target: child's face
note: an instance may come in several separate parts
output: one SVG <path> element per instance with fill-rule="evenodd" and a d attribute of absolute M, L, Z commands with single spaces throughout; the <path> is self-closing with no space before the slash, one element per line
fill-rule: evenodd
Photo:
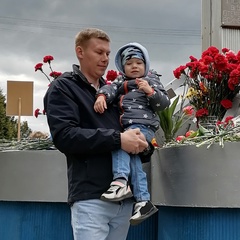
<path fill-rule="evenodd" d="M 144 76 L 145 70 L 145 62 L 144 64 L 143 60 L 136 58 L 132 58 L 128 60 L 127 60 L 124 66 L 125 75 L 130 78 L 139 78 Z"/>

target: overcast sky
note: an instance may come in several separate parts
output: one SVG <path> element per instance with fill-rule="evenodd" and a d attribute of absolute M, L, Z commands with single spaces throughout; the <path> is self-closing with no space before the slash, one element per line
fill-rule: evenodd
<path fill-rule="evenodd" d="M 135 1 L 123 0 L 119 1 L 109 0 L 72 0 L 68 1 L 62 0 L 41 1 L 33 0 L 1 0 L 0 17 L 0 87 L 6 95 L 7 89 L 7 80 L 22 81 L 34 81 L 34 110 L 38 108 L 43 109 L 42 99 L 48 86 L 48 82 L 41 72 L 33 70 L 36 63 L 41 62 L 45 55 L 52 55 L 55 59 L 52 63 L 53 70 L 62 72 L 71 70 L 72 63 L 77 63 L 74 50 L 74 37 L 82 29 L 88 27 L 97 27 L 107 32 L 111 39 L 111 51 L 109 69 L 115 69 L 114 58 L 117 49 L 126 43 L 134 41 L 142 44 L 148 49 L 152 67 L 162 75 L 161 81 L 165 85 L 174 78 L 172 71 L 177 67 L 186 63 L 191 55 L 199 58 L 201 53 L 201 0 L 163 0 Z M 36 119 L 33 115 L 32 117 L 22 117 L 21 120 L 27 120 L 30 128 L 34 131 L 48 132 L 48 127 L 46 121 L 46 116 L 40 116 Z M 45 64 L 44 69 L 48 75 L 49 70 Z"/>

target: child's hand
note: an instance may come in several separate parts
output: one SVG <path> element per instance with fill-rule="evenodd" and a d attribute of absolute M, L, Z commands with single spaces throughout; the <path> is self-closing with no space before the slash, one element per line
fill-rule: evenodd
<path fill-rule="evenodd" d="M 141 78 L 137 78 L 136 80 L 136 84 L 138 85 L 139 90 L 141 90 L 145 92 L 147 94 L 151 94 L 153 92 L 153 88 L 149 85 L 148 81 L 145 80 Z"/>
<path fill-rule="evenodd" d="M 104 113 L 105 109 L 107 109 L 107 105 L 106 103 L 105 96 L 101 95 L 100 95 L 95 102 L 94 106 L 94 110 L 99 113 Z"/>

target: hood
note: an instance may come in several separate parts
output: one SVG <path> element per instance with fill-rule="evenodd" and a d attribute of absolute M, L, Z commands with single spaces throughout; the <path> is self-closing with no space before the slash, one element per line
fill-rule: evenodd
<path fill-rule="evenodd" d="M 148 74 L 150 65 L 150 62 L 148 52 L 146 48 L 140 44 L 136 42 L 132 42 L 134 43 L 129 43 L 123 46 L 118 50 L 116 55 L 115 58 L 115 63 L 116 67 L 120 73 L 124 75 L 124 70 L 122 64 L 121 54 L 126 48 L 131 47 L 135 47 L 141 50 L 143 54 L 145 62 L 145 72 L 144 77 Z"/>

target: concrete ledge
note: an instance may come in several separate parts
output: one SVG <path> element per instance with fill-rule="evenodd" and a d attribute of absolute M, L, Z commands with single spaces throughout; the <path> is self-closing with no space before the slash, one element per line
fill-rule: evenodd
<path fill-rule="evenodd" d="M 36 150 L 30 151 L 14 151 L 0 152 L 0 200 L 13 201 L 33 201 L 56 202 L 67 202 L 67 169 L 65 156 L 57 150 Z"/>
<path fill-rule="evenodd" d="M 156 150 L 151 161 L 151 192 L 152 200 L 156 205 L 163 206 L 197 207 L 232 207 L 240 208 L 240 159 L 239 154 L 240 142 L 233 142 L 231 143 L 226 143 L 223 149 L 217 144 L 213 145 L 208 150 L 205 145 L 198 148 L 195 146 L 189 146 L 175 147 Z"/>

